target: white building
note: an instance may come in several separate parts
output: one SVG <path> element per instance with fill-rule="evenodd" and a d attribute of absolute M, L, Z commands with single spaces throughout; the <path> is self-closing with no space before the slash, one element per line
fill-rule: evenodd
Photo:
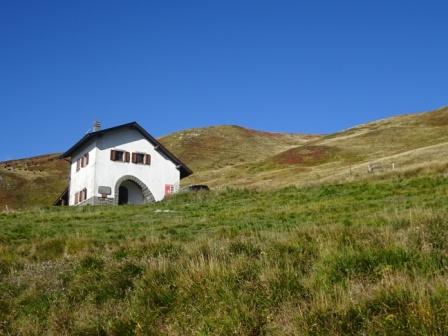
<path fill-rule="evenodd" d="M 89 204 L 93 205 L 102 204 L 140 204 L 162 200 L 165 196 L 177 192 L 179 188 L 180 179 L 191 175 L 192 171 L 146 131 L 137 122 L 133 122 L 106 129 L 100 130 L 97 124 L 93 131 L 87 134 L 61 156 L 64 158 L 68 158 L 70 162 L 70 181 L 68 189 L 59 197 L 55 204 L 82 205 Z"/>

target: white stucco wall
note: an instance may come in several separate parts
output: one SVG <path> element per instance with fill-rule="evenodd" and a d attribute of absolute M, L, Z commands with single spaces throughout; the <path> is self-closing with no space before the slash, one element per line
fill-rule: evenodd
<path fill-rule="evenodd" d="M 113 131 L 111 131 L 97 138 L 96 141 L 87 147 L 91 149 L 89 156 L 89 167 L 82 168 L 79 172 L 76 172 L 76 161 L 79 156 L 85 153 L 86 148 L 73 157 L 73 162 L 71 170 L 70 199 L 70 204 L 73 205 L 74 193 L 86 187 L 88 192 L 87 198 L 94 196 L 101 196 L 98 192 L 98 186 L 107 186 L 111 188 L 113 194 L 117 182 L 122 176 L 129 175 L 136 177 L 144 183 L 153 195 L 156 201 L 162 200 L 165 195 L 165 184 L 173 184 L 176 192 L 179 187 L 180 173 L 173 162 L 159 153 L 147 139 L 137 130 L 130 128 L 123 128 Z M 112 149 L 117 150 L 122 150 L 130 152 L 143 152 L 151 155 L 151 165 L 144 165 L 132 163 L 112 161 L 110 159 L 110 152 Z M 114 194 L 109 197 L 115 197 Z"/>
<path fill-rule="evenodd" d="M 85 188 L 87 189 L 87 198 L 93 197 L 94 191 L 95 162 L 96 156 L 96 141 L 92 141 L 82 148 L 73 155 L 71 159 L 70 177 L 69 200 L 69 205 L 74 205 L 75 197 L 75 193 L 80 191 Z M 88 165 L 76 172 L 77 160 L 88 152 L 89 154 L 89 161 Z"/>

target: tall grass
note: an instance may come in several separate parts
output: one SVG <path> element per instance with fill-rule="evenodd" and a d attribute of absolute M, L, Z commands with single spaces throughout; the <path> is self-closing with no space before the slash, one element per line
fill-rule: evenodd
<path fill-rule="evenodd" d="M 434 176 L 304 188 L 289 188 L 268 192 L 229 189 L 219 192 L 178 195 L 164 202 L 146 206 L 59 208 L 0 214 L 0 334 L 39 335 L 43 334 L 64 335 L 264 335 L 318 335 L 375 334 L 406 335 L 415 334 L 438 335 L 448 334 L 447 255 L 448 178 Z"/>

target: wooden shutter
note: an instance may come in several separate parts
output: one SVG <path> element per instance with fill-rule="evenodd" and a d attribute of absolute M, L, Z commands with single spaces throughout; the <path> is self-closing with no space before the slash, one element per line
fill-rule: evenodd
<path fill-rule="evenodd" d="M 79 158 L 76 162 L 76 171 L 79 171 L 80 169 L 80 162 Z"/>
<path fill-rule="evenodd" d="M 126 162 L 130 162 L 130 154 L 129 152 L 125 152 L 124 157 L 124 161 Z"/>
<path fill-rule="evenodd" d="M 85 156 L 85 161 L 86 159 L 85 165 L 87 166 L 89 163 L 89 153 L 86 153 Z"/>
<path fill-rule="evenodd" d="M 83 200 L 84 202 L 87 198 L 87 190 L 85 187 L 83 190 Z"/>
<path fill-rule="evenodd" d="M 74 204 L 77 204 L 78 202 L 78 198 L 79 194 L 77 191 L 75 194 L 75 199 Z"/>
<path fill-rule="evenodd" d="M 151 164 L 151 156 L 149 154 L 145 154 L 144 160 L 144 164 L 149 165 Z"/>
<path fill-rule="evenodd" d="M 136 157 L 136 153 L 132 153 L 132 163 L 136 163 L 137 161 Z"/>
<path fill-rule="evenodd" d="M 115 161 L 115 156 L 116 158 L 115 152 L 116 154 L 115 150 L 111 150 L 110 156 L 110 160 Z"/>

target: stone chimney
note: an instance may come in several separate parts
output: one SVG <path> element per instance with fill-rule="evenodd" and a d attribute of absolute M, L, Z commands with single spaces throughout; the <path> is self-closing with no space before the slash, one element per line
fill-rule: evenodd
<path fill-rule="evenodd" d="M 94 121 L 92 129 L 93 132 L 97 132 L 97 131 L 101 130 L 101 122 L 99 121 Z"/>

